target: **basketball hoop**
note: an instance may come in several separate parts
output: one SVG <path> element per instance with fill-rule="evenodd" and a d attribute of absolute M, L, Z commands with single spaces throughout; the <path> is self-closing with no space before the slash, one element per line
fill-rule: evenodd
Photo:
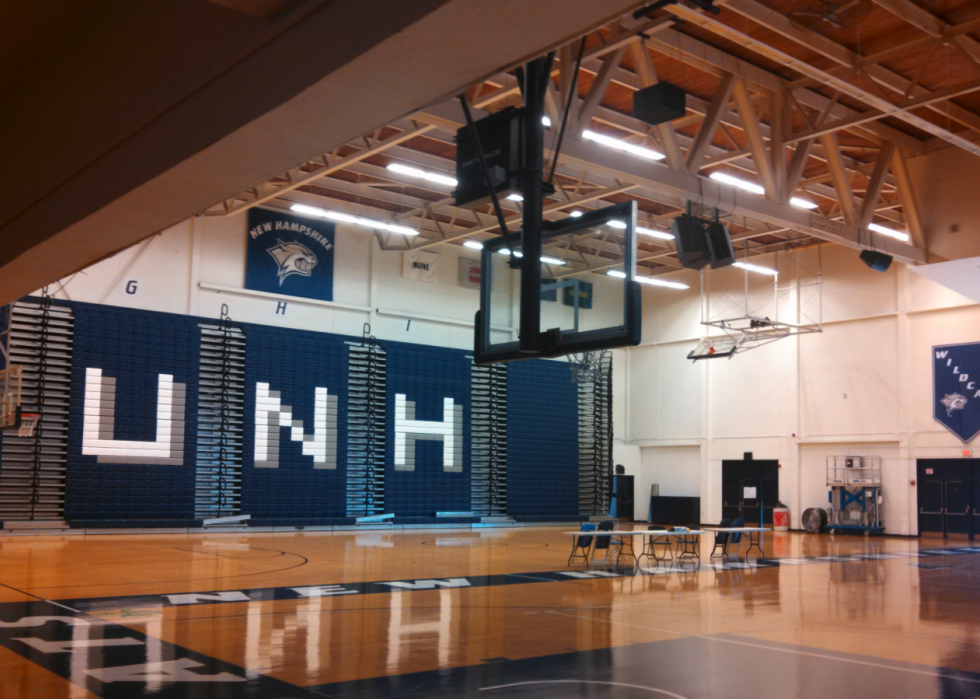
<path fill-rule="evenodd" d="M 706 337 L 701 340 L 701 344 L 705 353 L 711 355 L 715 353 L 714 340 L 708 337 Z"/>
<path fill-rule="evenodd" d="M 39 421 L 40 415 L 36 413 L 22 413 L 20 425 L 18 429 L 18 437 L 32 437 L 34 434 Z"/>

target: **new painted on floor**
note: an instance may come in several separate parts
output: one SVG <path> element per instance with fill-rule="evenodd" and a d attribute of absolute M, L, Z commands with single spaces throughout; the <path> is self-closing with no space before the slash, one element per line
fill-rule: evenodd
<path fill-rule="evenodd" d="M 570 542 L 564 527 L 475 531 L 179 535 L 0 538 L 0 696 L 4 699 L 172 698 L 447 697 L 754 697 L 934 697 L 948 699 L 980 696 L 978 569 L 980 550 L 965 543 L 775 533 L 766 537 L 767 564 L 710 562 L 704 545 L 700 569 L 647 563 L 640 572 L 565 567 Z"/>

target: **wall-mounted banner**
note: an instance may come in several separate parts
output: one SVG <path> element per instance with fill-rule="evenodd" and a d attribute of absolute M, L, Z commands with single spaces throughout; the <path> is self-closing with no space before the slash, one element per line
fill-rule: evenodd
<path fill-rule="evenodd" d="M 593 283 L 575 280 L 576 284 L 572 286 L 565 286 L 563 292 L 563 303 L 567 306 L 574 306 L 576 298 L 578 296 L 578 307 L 582 309 L 592 309 L 593 295 Z"/>
<path fill-rule="evenodd" d="M 972 441 L 980 432 L 980 343 L 933 346 L 934 400 L 934 416 L 936 420 L 966 443 Z"/>
<path fill-rule="evenodd" d="M 254 208 L 248 211 L 246 278 L 245 288 L 253 290 L 327 301 L 332 301 L 335 239 L 335 225 L 329 222 L 297 217 L 289 214 Z"/>
<path fill-rule="evenodd" d="M 461 287 L 468 288 L 479 289 L 481 277 L 481 261 L 478 259 L 461 258 L 459 260 L 459 283 Z"/>
<path fill-rule="evenodd" d="M 440 255 L 420 250 L 418 251 L 407 251 L 403 253 L 403 259 L 402 276 L 408 279 L 430 283 L 437 283 L 439 279 L 439 265 Z"/>

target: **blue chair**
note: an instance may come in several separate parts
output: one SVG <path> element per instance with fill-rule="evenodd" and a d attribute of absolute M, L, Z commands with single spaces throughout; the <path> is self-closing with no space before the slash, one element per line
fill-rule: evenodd
<path fill-rule="evenodd" d="M 708 559 L 717 557 L 727 558 L 727 547 L 730 536 L 734 533 L 726 532 L 716 532 L 715 535 L 714 545 L 711 553 Z M 719 525 L 722 529 L 732 527 L 732 520 L 728 519 L 722 519 Z"/>
<path fill-rule="evenodd" d="M 593 541 L 594 537 L 588 536 L 575 536 L 573 540 L 572 552 L 568 560 L 567 566 L 571 566 L 574 559 L 581 558 L 587 564 L 589 560 L 589 554 Z M 592 532 L 596 530 L 596 525 L 591 523 L 581 525 L 580 531 L 585 532 Z"/>
<path fill-rule="evenodd" d="M 742 536 L 742 532 L 733 532 L 729 538 L 728 546 L 734 546 L 736 559 L 737 561 L 740 550 L 740 544 Z M 735 519 L 731 526 L 736 528 L 741 527 L 745 527 L 745 519 L 740 517 Z M 726 554 L 727 552 L 727 546 L 726 548 Z"/>

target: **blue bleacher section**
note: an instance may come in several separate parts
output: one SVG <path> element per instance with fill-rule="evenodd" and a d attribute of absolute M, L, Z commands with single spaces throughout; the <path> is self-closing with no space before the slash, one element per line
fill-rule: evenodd
<path fill-rule="evenodd" d="M 431 517 L 436 512 L 464 512 L 470 510 L 470 383 L 471 361 L 463 351 L 401 343 L 383 343 L 386 349 L 388 373 L 386 409 L 386 439 L 389 453 L 393 455 L 395 394 L 403 394 L 416 405 L 415 420 L 443 421 L 443 398 L 452 398 L 455 404 L 463 406 L 463 473 L 445 472 L 443 464 L 443 442 L 418 439 L 415 444 L 415 471 L 395 471 L 393 458 L 386 463 L 385 488 L 385 510 L 405 517 Z"/>
<path fill-rule="evenodd" d="M 276 526 L 310 525 L 320 523 L 312 521 L 327 518 L 339 523 L 346 521 L 346 471 L 347 399 L 348 337 L 250 324 L 241 324 L 246 334 L 245 411 L 242 492 L 242 512 L 251 514 L 255 523 Z M 337 436 L 337 469 L 315 469 L 311 457 L 303 455 L 301 444 L 287 438 L 287 431 L 281 431 L 278 468 L 254 468 L 255 425 L 254 416 L 256 398 L 255 385 L 259 381 L 268 383 L 271 390 L 280 392 L 282 403 L 292 407 L 294 418 L 302 421 L 307 434 L 313 429 L 315 387 L 326 387 L 329 395 L 338 397 Z"/>
<path fill-rule="evenodd" d="M 508 495 L 508 513 L 517 516 L 524 521 L 539 521 L 546 519 L 578 517 L 578 439 L 577 388 L 571 377 L 570 365 L 563 361 L 520 361 L 508 365 L 507 443 L 508 455 L 507 473 Z"/>
<path fill-rule="evenodd" d="M 166 527 L 199 525 L 194 512 L 200 324 L 215 324 L 209 319 L 73 302 L 75 330 L 65 519 L 74 527 Z M 252 516 L 252 526 L 310 526 L 346 523 L 346 468 L 348 343 L 360 338 L 235 322 L 247 337 L 241 511 Z M 470 396 L 471 352 L 381 340 L 387 354 L 385 511 L 394 513 L 398 524 L 436 523 L 435 512 L 470 512 Z M 577 393 L 566 362 L 542 361 L 515 362 L 508 366 L 508 512 L 521 522 L 578 519 L 578 438 Z M 155 439 L 158 374 L 171 374 L 187 387 L 183 465 L 99 463 L 97 457 L 82 454 L 86 368 L 95 366 L 116 380 L 116 414 L 112 437 L 117 440 L 151 441 Z M 315 386 L 337 397 L 337 469 L 314 469 L 313 459 L 281 429 L 279 468 L 255 468 L 254 454 L 256 381 L 267 382 L 311 434 L 313 427 Z M 415 403 L 415 420 L 442 421 L 445 397 L 462 406 L 462 473 L 445 470 L 441 441 L 419 439 L 415 443 L 415 471 L 394 470 L 394 415 L 396 393 Z M 472 521 L 442 518 L 441 523 Z"/>
<path fill-rule="evenodd" d="M 71 304 L 75 315 L 75 330 L 69 424 L 69 450 L 66 484 L 65 517 L 69 520 L 165 520 L 189 522 L 194 518 L 195 451 L 200 339 L 197 318 L 86 304 Z M 105 375 L 117 378 L 114 435 L 117 440 L 153 441 L 156 437 L 156 419 L 158 374 L 172 374 L 175 381 L 187 385 L 186 424 L 182 466 L 114 463 L 99 463 L 95 456 L 81 456 L 86 367 L 102 368 Z"/>

